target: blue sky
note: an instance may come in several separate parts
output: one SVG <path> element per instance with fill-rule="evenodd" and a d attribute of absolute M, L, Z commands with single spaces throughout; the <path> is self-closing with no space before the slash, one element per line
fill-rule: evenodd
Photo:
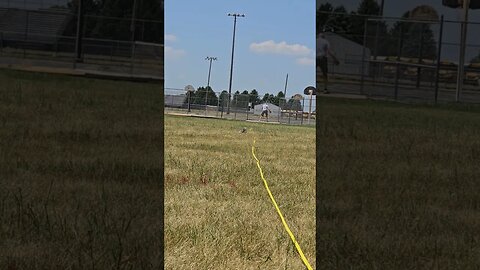
<path fill-rule="evenodd" d="M 246 17 L 237 19 L 236 30 L 235 53 L 232 92 L 256 89 L 261 95 L 267 93 L 277 93 L 284 90 L 285 76 L 289 74 L 287 93 L 288 98 L 297 93 L 303 93 L 303 89 L 310 85 L 315 85 L 315 0 L 207 0 L 203 1 L 191 0 L 165 0 L 165 88 L 183 88 L 190 84 L 196 88 L 207 85 L 208 69 L 209 62 L 204 57 L 211 56 L 219 58 L 212 65 L 210 84 L 214 91 L 228 90 L 233 27 L 233 18 L 226 15 L 230 13 L 246 14 Z"/>

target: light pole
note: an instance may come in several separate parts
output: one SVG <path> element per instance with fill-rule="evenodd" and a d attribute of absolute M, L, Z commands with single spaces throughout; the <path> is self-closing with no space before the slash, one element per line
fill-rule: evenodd
<path fill-rule="evenodd" d="M 231 113 L 230 112 L 230 108 L 231 92 L 232 81 L 233 67 L 234 51 L 235 37 L 236 23 L 237 17 L 245 17 L 245 14 L 229 13 L 228 16 L 232 16 L 234 17 L 233 36 L 232 46 L 231 63 L 230 72 L 229 91 L 227 107 L 227 114 Z"/>
<path fill-rule="evenodd" d="M 206 92 L 205 97 L 205 115 L 207 115 L 208 95 L 208 91 L 210 79 L 211 70 L 212 62 L 214 59 L 216 62 L 217 58 L 216 57 L 212 57 L 208 56 L 204 59 L 207 60 L 211 63 L 209 63 L 209 68 L 207 84 Z"/>

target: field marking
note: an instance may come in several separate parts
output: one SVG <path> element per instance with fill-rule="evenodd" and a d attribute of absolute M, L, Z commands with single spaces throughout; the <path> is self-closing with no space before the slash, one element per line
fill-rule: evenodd
<path fill-rule="evenodd" d="M 258 159 L 255 154 L 255 139 L 254 139 L 252 147 L 252 154 L 255 160 L 260 173 L 260 175 L 264 183 L 266 189 L 272 202 L 275 207 L 278 214 L 283 224 L 285 229 L 289 235 L 297 250 L 304 264 L 307 268 L 309 270 L 313 270 L 301 249 L 293 234 L 289 228 L 271 192 L 268 186 L 268 184 L 263 174 L 263 172 Z"/>

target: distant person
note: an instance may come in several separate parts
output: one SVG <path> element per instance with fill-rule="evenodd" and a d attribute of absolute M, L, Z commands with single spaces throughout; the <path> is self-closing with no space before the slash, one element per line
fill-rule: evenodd
<path fill-rule="evenodd" d="M 329 93 L 328 88 L 328 61 L 327 56 L 330 55 L 333 60 L 335 65 L 338 65 L 339 63 L 338 59 L 336 57 L 332 52 L 330 48 L 330 44 L 325 38 L 325 37 L 324 33 L 320 33 L 319 37 L 317 38 L 316 51 L 316 59 L 317 57 L 316 65 L 317 69 L 319 66 L 321 70 L 323 75 L 324 87 L 324 93 L 327 94 Z"/>
<path fill-rule="evenodd" d="M 260 116 L 260 120 L 261 118 L 262 120 L 265 115 L 267 121 L 268 123 L 268 114 L 272 112 L 271 111 L 269 108 L 268 104 L 266 102 L 262 104 L 262 112 Z"/>

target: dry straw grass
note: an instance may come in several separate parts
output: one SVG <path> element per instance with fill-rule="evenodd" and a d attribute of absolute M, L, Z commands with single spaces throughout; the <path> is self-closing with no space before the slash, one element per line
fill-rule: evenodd
<path fill-rule="evenodd" d="M 319 105 L 320 124 L 317 135 L 319 142 L 319 209 L 319 269 L 480 269 L 480 238 L 478 233 L 480 225 L 479 167 L 480 161 L 480 108 L 476 106 L 459 105 L 451 106 L 410 106 L 384 102 L 338 100 L 324 98 Z"/>
<path fill-rule="evenodd" d="M 163 107 L 159 85 L 107 81 L 8 71 L 0 71 L 0 269 L 158 269 L 162 259 L 160 217 L 162 164 L 163 155 L 162 142 L 163 138 L 162 131 Z"/>
<path fill-rule="evenodd" d="M 253 137 L 257 139 L 257 155 L 260 160 L 270 187 L 290 227 L 311 264 L 315 264 L 315 129 L 311 127 L 298 127 L 251 123 L 234 121 L 166 116 L 165 121 L 165 261 L 167 269 L 305 269 L 280 221 L 264 187 L 251 152 Z M 247 126 L 248 132 L 243 134 L 238 131 Z"/>

